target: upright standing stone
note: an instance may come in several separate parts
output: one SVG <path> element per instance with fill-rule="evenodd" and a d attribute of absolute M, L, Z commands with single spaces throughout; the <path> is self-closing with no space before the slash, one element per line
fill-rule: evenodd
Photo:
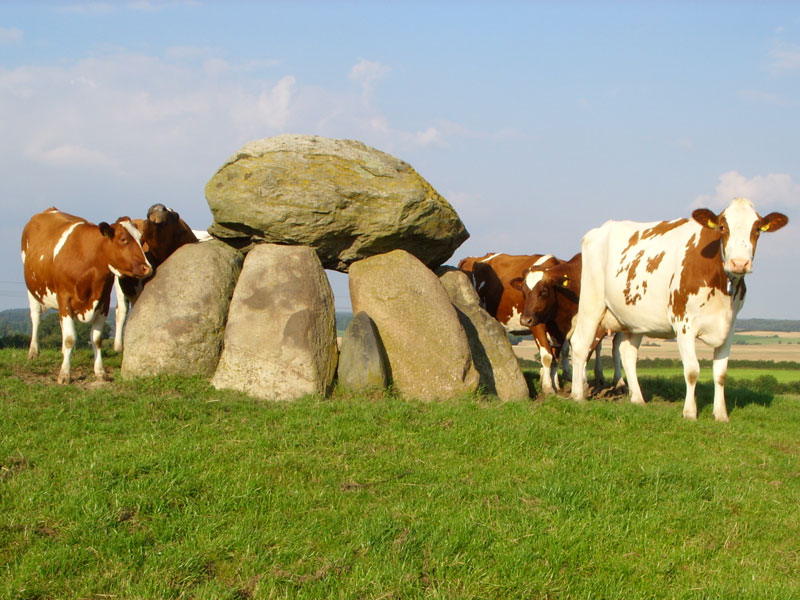
<path fill-rule="evenodd" d="M 434 273 L 413 256 L 401 249 L 363 260 L 353 264 L 350 271 L 350 292 L 354 312 L 364 311 L 373 319 L 389 360 L 392 380 L 395 386 L 402 394 L 424 400 L 448 399 L 477 389 L 480 377 L 473 364 L 465 332 L 444 288 Z"/>
<path fill-rule="evenodd" d="M 496 394 L 501 400 L 513 400 L 529 397 L 529 389 L 505 330 L 501 324 L 487 313 L 480 305 L 480 299 L 465 273 L 453 268 L 443 267 L 436 271 L 450 298 L 457 310 L 468 339 L 473 359 L 480 374 L 481 384 L 488 393 Z"/>
<path fill-rule="evenodd" d="M 155 276 L 144 287 L 130 314 L 125 333 L 125 349 L 122 362 L 122 377 L 131 377 L 161 374 L 197 375 L 212 376 L 219 360 L 228 308 L 241 269 L 243 257 L 239 252 L 218 240 L 184 245 L 176 251 L 159 267 Z"/>
<path fill-rule="evenodd" d="M 340 351 L 338 370 L 338 380 L 340 385 L 347 390 L 358 392 L 374 389 L 384 388 L 389 384 L 388 366 L 386 356 L 376 328 L 373 322 L 365 312 L 358 312 L 348 326 L 342 340 Z"/>
<path fill-rule="evenodd" d="M 338 356 L 333 293 L 320 262 L 313 249 L 307 247 L 264 244 L 257 246 L 248 253 L 231 302 L 222 355 L 211 384 L 218 388 L 235 389 L 265 400 L 292 400 L 307 394 L 327 394 L 333 383 Z"/>

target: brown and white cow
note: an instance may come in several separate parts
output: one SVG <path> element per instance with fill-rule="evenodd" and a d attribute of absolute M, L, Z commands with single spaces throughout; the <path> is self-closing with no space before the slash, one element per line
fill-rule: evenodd
<path fill-rule="evenodd" d="M 523 325 L 520 320 L 524 305 L 524 298 L 521 291 L 510 284 L 512 280 L 520 277 L 525 270 L 534 266 L 554 265 L 561 262 L 551 255 L 511 255 L 499 253 L 490 253 L 480 257 L 468 257 L 461 260 L 457 268 L 467 274 L 478 294 L 482 307 L 502 324 L 508 333 L 519 335 L 532 334 L 539 349 L 542 366 L 540 373 L 540 381 L 543 394 L 554 394 L 559 387 L 557 372 L 557 363 L 558 352 L 548 339 L 545 325 L 538 325 L 532 328 Z"/>
<path fill-rule="evenodd" d="M 133 225 L 128 217 L 122 217 L 111 225 L 103 221 L 98 225 L 52 208 L 33 216 L 23 230 L 21 242 L 21 252 L 29 298 L 32 327 L 31 342 L 28 357 L 35 358 L 39 354 L 38 333 L 42 313 L 45 308 L 58 309 L 61 324 L 63 362 L 57 379 L 58 383 L 69 383 L 71 379 L 71 356 L 75 341 L 74 319 L 91 324 L 91 341 L 94 351 L 94 371 L 98 380 L 105 379 L 100 345 L 103 325 L 108 314 L 111 290 L 115 275 L 142 278 L 149 276 L 152 271 L 140 243 L 141 234 Z"/>
<path fill-rule="evenodd" d="M 123 330 L 130 308 L 139 296 L 145 283 L 155 274 L 155 270 L 176 250 L 185 244 L 197 242 L 199 237 L 180 217 L 178 213 L 160 204 L 155 204 L 149 208 L 146 219 L 133 219 L 132 224 L 141 232 L 141 244 L 153 270 L 148 278 L 117 277 L 116 298 L 114 350 L 118 352 L 123 350 Z"/>
<path fill-rule="evenodd" d="M 676 339 L 684 368 L 686 388 L 683 416 L 690 419 L 697 418 L 695 390 L 699 369 L 694 340 L 698 338 L 714 348 L 713 370 L 714 392 L 713 414 L 718 421 L 728 421 L 724 387 L 736 316 L 743 305 L 746 291 L 744 276 L 750 271 L 760 233 L 777 231 L 789 221 L 785 215 L 773 212 L 762 218 L 749 200 L 738 198 L 718 215 L 707 209 L 694 210 L 691 219 L 649 223 L 610 221 L 584 235 L 582 246 L 584 259 L 581 281 L 582 290 L 575 333 L 572 338 L 574 364 L 584 364 L 598 324 L 628 333 L 620 349 L 633 403 L 644 403 L 635 370 L 638 348 L 643 335 Z M 572 397 L 578 401 L 584 398 L 583 369 L 575 368 L 573 372 Z"/>
<path fill-rule="evenodd" d="M 531 328 L 543 323 L 550 337 L 560 349 L 560 353 L 567 353 L 577 314 L 580 295 L 580 282 L 582 263 L 582 256 L 579 252 L 569 260 L 550 266 L 535 266 L 526 270 L 521 278 L 512 280 L 512 285 L 521 291 L 525 299 L 524 306 L 520 320 L 523 325 Z M 601 342 L 608 331 L 599 327 L 591 348 L 595 353 L 594 375 L 597 385 L 603 384 L 603 377 L 601 359 Z M 613 387 L 618 390 L 624 387 L 618 350 L 622 334 L 615 334 L 613 347 L 614 379 Z M 571 377 L 571 369 L 565 368 L 565 376 Z"/>

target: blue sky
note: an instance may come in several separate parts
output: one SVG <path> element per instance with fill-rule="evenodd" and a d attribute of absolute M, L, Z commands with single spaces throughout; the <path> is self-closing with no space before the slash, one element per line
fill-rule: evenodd
<path fill-rule="evenodd" d="M 750 197 L 762 215 L 777 209 L 791 217 L 789 227 L 761 239 L 742 317 L 800 318 L 796 223 L 800 194 L 800 4 L 789 2 L 149 2 L 0 2 L 0 178 L 2 186 L 0 309 L 27 306 L 19 254 L 20 231 L 31 215 L 52 205 L 94 221 L 143 216 L 150 205 L 160 201 L 178 210 L 194 228 L 206 228 L 212 219 L 202 190 L 217 168 L 246 141 L 288 132 L 357 139 L 406 160 L 452 203 L 472 235 L 451 260 L 487 252 L 552 253 L 567 259 L 580 249 L 581 235 L 611 218 L 651 221 L 688 216 L 699 205 L 721 211 L 735 195 Z M 333 276 L 337 308 L 349 307 L 345 276 Z"/>

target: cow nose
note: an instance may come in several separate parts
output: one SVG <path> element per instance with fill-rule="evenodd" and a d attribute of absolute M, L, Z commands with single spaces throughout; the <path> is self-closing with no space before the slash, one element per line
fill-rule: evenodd
<path fill-rule="evenodd" d="M 745 258 L 733 259 L 733 257 L 730 261 L 731 265 L 731 272 L 738 274 L 745 274 L 750 272 L 751 268 L 751 259 L 743 259 Z"/>
<path fill-rule="evenodd" d="M 150 274 L 152 270 L 150 266 L 147 264 L 142 264 L 139 268 L 137 274 L 141 277 L 146 277 Z"/>
<path fill-rule="evenodd" d="M 533 324 L 533 319 L 531 316 L 521 315 L 520 320 L 521 324 L 526 327 L 531 327 Z"/>

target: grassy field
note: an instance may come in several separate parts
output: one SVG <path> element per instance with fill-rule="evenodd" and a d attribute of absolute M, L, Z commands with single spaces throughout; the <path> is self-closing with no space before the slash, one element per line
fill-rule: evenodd
<path fill-rule="evenodd" d="M 682 386 L 671 379 L 641 371 L 645 396 L 655 399 L 642 409 L 621 400 L 576 403 L 559 397 L 506 403 L 476 395 L 428 405 L 385 393 L 355 397 L 338 392 L 326 400 L 310 397 L 288 404 L 259 403 L 239 394 L 218 392 L 200 378 L 157 377 L 95 386 L 81 377 L 91 372 L 90 353 L 82 348 L 75 356 L 76 385 L 53 385 L 60 358 L 55 350 L 28 364 L 21 350 L 0 350 L 0 598 L 66 598 L 375 598 L 788 598 L 800 596 L 800 442 L 797 435 L 800 396 L 783 394 L 732 373 L 727 395 L 732 423 L 722 426 L 711 419 L 711 385 L 699 384 L 699 422 L 681 420 Z M 120 360 L 112 353 L 106 362 L 117 374 Z"/>

